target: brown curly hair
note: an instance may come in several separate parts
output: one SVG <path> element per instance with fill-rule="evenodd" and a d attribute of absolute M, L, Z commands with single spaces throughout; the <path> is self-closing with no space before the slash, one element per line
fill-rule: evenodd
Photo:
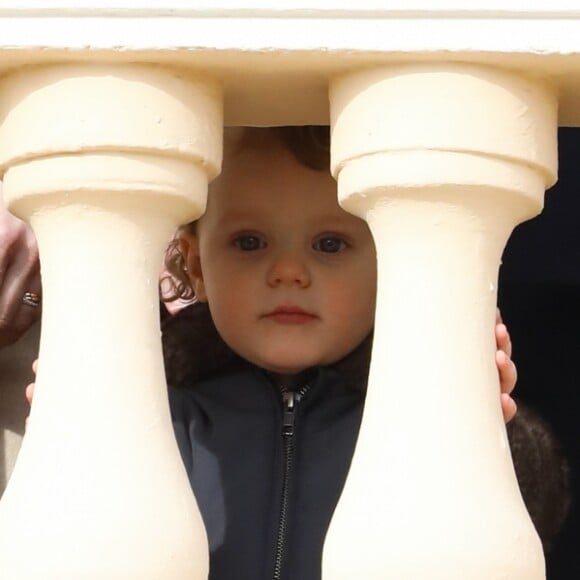
<path fill-rule="evenodd" d="M 328 126 L 283 126 L 279 127 L 260 128 L 246 127 L 240 132 L 226 129 L 225 149 L 228 154 L 234 154 L 245 147 L 259 147 L 266 137 L 273 134 L 290 152 L 298 162 L 311 169 L 328 171 L 330 164 L 330 134 Z M 179 232 L 195 233 L 196 222 L 194 221 L 180 227 L 176 234 L 169 244 L 166 253 L 164 263 L 169 274 L 161 278 L 159 284 L 161 297 L 164 302 L 171 302 L 179 299 L 187 301 L 195 300 L 195 295 L 188 276 L 184 257 L 179 246 Z M 230 139 L 227 138 L 230 130 Z"/>

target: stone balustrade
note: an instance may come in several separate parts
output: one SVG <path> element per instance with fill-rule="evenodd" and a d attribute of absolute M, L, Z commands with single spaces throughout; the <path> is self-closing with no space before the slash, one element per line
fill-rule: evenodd
<path fill-rule="evenodd" d="M 379 274 L 375 338 L 365 415 L 349 478 L 326 540 L 323 567 L 324 580 L 380 579 L 415 580 L 541 580 L 545 573 L 540 544 L 518 493 L 498 400 L 493 337 L 498 267 L 502 249 L 513 227 L 542 210 L 544 190 L 557 179 L 557 124 L 580 124 L 580 12 L 571 1 L 552 1 L 548 7 L 525 7 L 515 0 L 458 2 L 450 0 L 393 2 L 388 10 L 381 1 L 244 2 L 222 1 L 51 2 L 18 1 L 0 6 L 0 157 L 6 201 L 12 211 L 32 224 L 40 246 L 44 300 L 38 388 L 31 425 L 0 507 L 0 576 L 7 580 L 145 579 L 201 579 L 207 577 L 207 547 L 202 523 L 174 442 L 167 406 L 159 337 L 156 275 L 171 230 L 203 213 L 208 182 L 220 172 L 223 125 L 332 124 L 332 169 L 342 207 L 367 220 L 376 242 Z"/>

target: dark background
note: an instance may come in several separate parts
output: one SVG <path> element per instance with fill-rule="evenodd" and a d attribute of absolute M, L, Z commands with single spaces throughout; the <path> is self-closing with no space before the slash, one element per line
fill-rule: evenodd
<path fill-rule="evenodd" d="M 570 465 L 573 499 L 570 515 L 552 550 L 546 555 L 549 580 L 578 580 L 580 576 L 580 496 L 580 129 L 562 128 L 559 132 L 559 182 L 546 194 L 544 210 L 540 216 L 519 226 L 514 231 L 505 250 L 500 271 L 499 304 L 514 345 L 513 355 L 519 374 L 516 395 L 536 410 L 549 422 L 559 439 Z"/>

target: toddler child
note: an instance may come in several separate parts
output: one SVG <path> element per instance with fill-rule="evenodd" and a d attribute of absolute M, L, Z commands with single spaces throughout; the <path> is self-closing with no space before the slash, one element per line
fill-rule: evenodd
<path fill-rule="evenodd" d="M 168 254 L 168 268 L 174 277 L 174 297 L 195 298 L 195 303 L 163 323 L 164 349 L 176 438 L 207 529 L 210 549 L 210 576 L 211 580 L 320 579 L 323 540 L 348 471 L 362 415 L 373 328 L 376 285 L 376 263 L 373 239 L 365 222 L 339 208 L 335 183 L 329 173 L 328 134 L 327 128 L 294 128 L 244 129 L 226 142 L 224 172 L 211 184 L 206 213 L 198 220 L 183 227 Z M 515 368 L 509 357 L 511 345 L 505 326 L 498 321 L 496 332 L 498 351 L 496 358 L 502 388 L 501 401 L 506 421 L 515 414 L 515 405 L 509 394 L 515 383 Z"/>

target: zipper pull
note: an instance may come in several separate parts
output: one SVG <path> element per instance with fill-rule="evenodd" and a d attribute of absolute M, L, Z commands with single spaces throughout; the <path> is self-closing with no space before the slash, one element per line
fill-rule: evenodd
<path fill-rule="evenodd" d="M 295 412 L 295 403 L 296 401 L 295 392 L 291 391 L 283 392 L 283 423 L 282 434 L 289 437 L 294 434 Z"/>

